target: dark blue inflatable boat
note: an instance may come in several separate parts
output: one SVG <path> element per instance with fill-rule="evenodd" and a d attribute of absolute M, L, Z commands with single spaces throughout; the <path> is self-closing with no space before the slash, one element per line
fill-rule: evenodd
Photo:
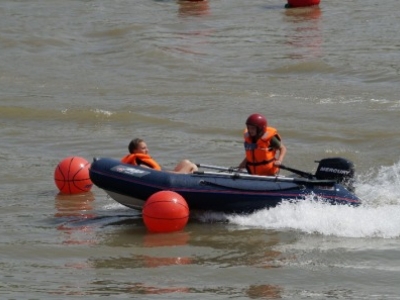
<path fill-rule="evenodd" d="M 231 171 L 227 169 L 221 172 L 211 171 L 200 171 L 193 174 L 181 174 L 150 169 L 121 163 L 119 160 L 108 158 L 95 158 L 92 163 L 89 172 L 92 182 L 98 187 L 102 189 L 114 200 L 128 207 L 140 210 L 151 195 L 159 191 L 166 190 L 177 192 L 185 199 L 191 210 L 206 210 L 233 213 L 249 213 L 261 209 L 273 207 L 284 201 L 300 201 L 311 195 L 319 200 L 326 201 L 332 204 L 358 205 L 362 202 L 353 192 L 352 183 L 354 172 L 354 168 L 352 163 L 342 158 L 328 158 L 320 161 L 315 175 L 296 170 L 303 177 L 265 176 L 257 176 Z"/>

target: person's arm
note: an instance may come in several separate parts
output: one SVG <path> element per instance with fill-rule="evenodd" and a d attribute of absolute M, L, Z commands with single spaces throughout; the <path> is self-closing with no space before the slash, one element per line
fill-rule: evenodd
<path fill-rule="evenodd" d="M 274 162 L 274 165 L 278 166 L 282 164 L 284 158 L 287 150 L 284 144 L 276 137 L 276 136 L 272 138 L 271 143 L 271 147 L 275 149 L 276 149 L 278 156 Z"/>
<path fill-rule="evenodd" d="M 280 148 L 278 148 L 279 155 L 278 156 L 278 157 L 274 163 L 274 165 L 278 166 L 281 165 L 286 154 L 287 149 L 283 143 L 281 142 Z"/>
<path fill-rule="evenodd" d="M 247 161 L 246 156 L 239 165 L 238 168 L 241 169 L 242 169 L 246 168 Z"/>

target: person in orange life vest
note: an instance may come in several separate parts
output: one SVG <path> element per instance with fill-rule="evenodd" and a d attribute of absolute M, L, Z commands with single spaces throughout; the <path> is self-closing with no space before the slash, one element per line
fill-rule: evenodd
<path fill-rule="evenodd" d="M 286 148 L 282 142 L 281 138 L 276 129 L 267 125 L 267 119 L 261 114 L 256 113 L 249 116 L 246 121 L 246 129 L 244 133 L 244 147 L 246 156 L 237 168 L 242 169 L 246 168 L 250 174 L 259 175 L 266 175 L 271 176 L 276 175 L 279 171 L 279 166 L 281 165 L 286 153 Z"/>
<path fill-rule="evenodd" d="M 121 159 L 121 162 L 129 164 L 138 165 L 144 167 L 151 168 L 157 170 L 161 170 L 161 166 L 149 155 L 149 150 L 146 144 L 143 139 L 137 138 L 131 141 L 128 147 L 129 153 Z M 197 166 L 193 163 L 186 159 L 179 162 L 176 166 L 172 172 L 179 173 L 192 173 L 198 170 Z"/>

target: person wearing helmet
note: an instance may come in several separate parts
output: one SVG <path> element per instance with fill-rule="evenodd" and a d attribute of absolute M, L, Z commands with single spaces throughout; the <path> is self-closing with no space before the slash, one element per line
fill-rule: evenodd
<path fill-rule="evenodd" d="M 245 167 L 250 174 L 271 176 L 276 175 L 279 171 L 279 166 L 281 165 L 286 153 L 286 148 L 282 142 L 281 138 L 276 129 L 272 127 L 268 127 L 267 120 L 264 116 L 258 113 L 256 113 L 249 116 L 246 121 L 246 128 L 244 132 L 244 145 L 246 157 L 244 159 L 240 164 L 238 168 L 243 170 Z"/>
<path fill-rule="evenodd" d="M 144 140 L 139 138 L 136 138 L 131 141 L 128 147 L 129 153 L 121 159 L 121 162 L 128 164 L 137 165 L 142 166 L 140 167 L 150 168 L 161 171 L 161 167 L 149 154 L 149 150 Z M 177 164 L 173 171 L 169 172 L 178 173 L 192 173 L 198 170 L 198 168 L 195 164 L 188 160 L 184 159 Z"/>

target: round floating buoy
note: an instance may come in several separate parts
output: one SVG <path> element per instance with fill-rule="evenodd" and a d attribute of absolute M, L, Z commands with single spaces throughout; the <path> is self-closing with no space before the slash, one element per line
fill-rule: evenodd
<path fill-rule="evenodd" d="M 320 4 L 320 0 L 288 0 L 288 2 L 285 7 L 288 8 L 303 7 L 319 5 Z"/>
<path fill-rule="evenodd" d="M 93 185 L 93 184 L 89 176 L 89 169 L 90 165 L 88 161 L 83 158 L 75 156 L 71 156 L 64 159 L 58 164 L 55 170 L 54 175 L 54 180 L 56 185 L 61 193 L 66 194 L 76 194 L 90 191 Z"/>
<path fill-rule="evenodd" d="M 180 16 L 200 16 L 209 14 L 209 5 L 208 0 L 179 0 L 178 3 L 179 4 L 179 8 L 178 12 Z"/>
<path fill-rule="evenodd" d="M 142 213 L 144 223 L 149 231 L 159 233 L 178 231 L 184 228 L 188 221 L 189 217 L 189 208 L 184 198 L 177 193 L 170 191 L 160 191 L 150 196 L 145 202 Z"/>

